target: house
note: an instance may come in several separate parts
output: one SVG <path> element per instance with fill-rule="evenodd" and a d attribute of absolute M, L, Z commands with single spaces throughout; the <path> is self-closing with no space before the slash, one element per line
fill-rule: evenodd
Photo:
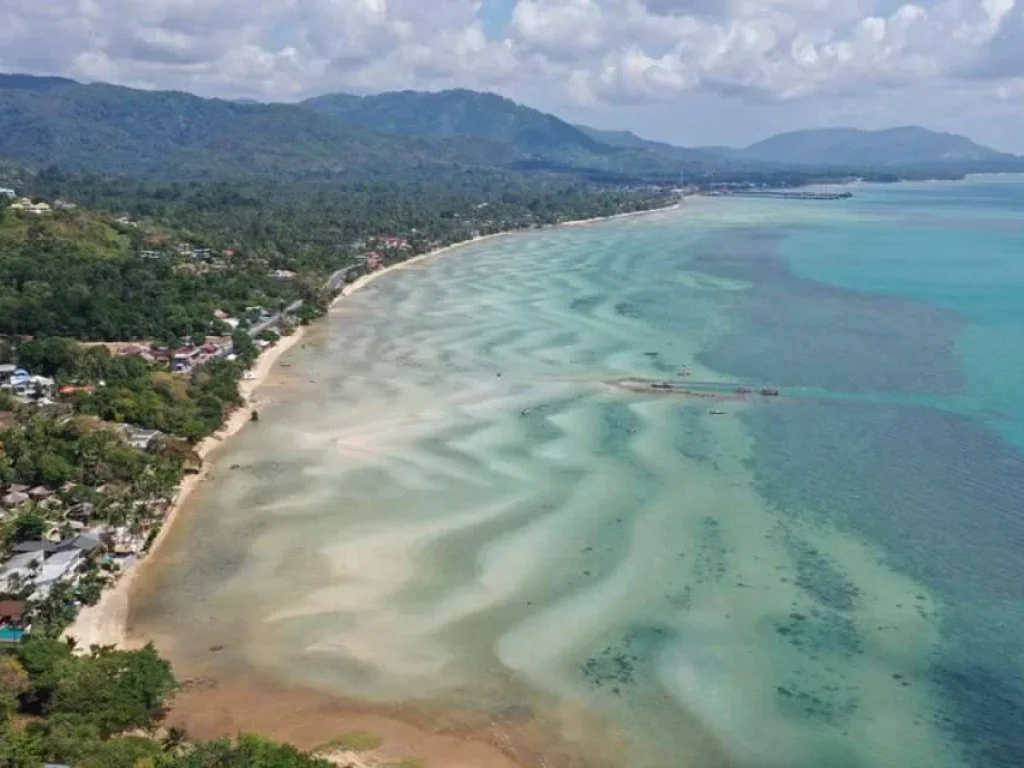
<path fill-rule="evenodd" d="M 391 248 L 397 248 L 404 249 L 408 248 L 408 241 L 404 238 L 400 238 L 392 236 L 389 236 L 383 239 L 386 247 Z"/>
<path fill-rule="evenodd" d="M 92 503 L 86 502 L 80 502 L 70 507 L 66 513 L 66 519 L 70 521 L 76 521 L 82 523 L 86 523 L 93 518 L 95 511 L 95 507 Z"/>
<path fill-rule="evenodd" d="M 49 204 L 45 202 L 34 203 L 28 198 L 22 198 L 8 206 L 13 210 L 22 211 L 29 214 L 36 215 L 40 215 L 52 213 L 52 210 Z"/>
<path fill-rule="evenodd" d="M 139 450 L 148 450 L 154 440 L 162 435 L 161 431 L 141 429 L 130 425 L 122 425 L 122 429 L 130 446 Z"/>
<path fill-rule="evenodd" d="M 148 259 L 156 259 L 160 258 L 162 254 L 158 251 L 152 250 L 143 250 L 138 252 L 139 258 Z"/>
<path fill-rule="evenodd" d="M 27 631 L 25 624 L 26 607 L 24 602 L 16 600 L 5 600 L 0 602 L 0 643 L 17 643 Z"/>
<path fill-rule="evenodd" d="M 4 507 L 11 509 L 19 507 L 29 501 L 30 497 L 26 493 L 17 491 L 10 491 L 1 498 L 0 501 Z"/>
<path fill-rule="evenodd" d="M 56 391 L 56 383 L 52 378 L 41 376 L 34 376 L 22 377 L 17 371 L 12 379 L 12 390 L 14 395 L 21 398 L 34 399 L 52 398 Z"/>
<path fill-rule="evenodd" d="M 96 392 L 97 387 L 90 385 L 83 386 L 71 385 L 64 385 L 59 388 L 59 394 L 64 396 L 71 395 L 78 393 L 92 394 Z"/>
<path fill-rule="evenodd" d="M 17 366 L 10 364 L 0 364 L 0 385 L 9 385 L 13 375 L 17 369 Z"/>
<path fill-rule="evenodd" d="M 14 189 L 4 187 L 0 187 L 0 197 L 5 197 L 11 199 L 16 199 L 17 195 Z"/>
<path fill-rule="evenodd" d="M 270 273 L 270 277 L 280 280 L 288 280 L 292 279 L 296 276 L 295 272 L 288 270 L 281 269 L 277 269 Z"/>
<path fill-rule="evenodd" d="M 67 551 L 76 550 L 86 555 L 97 550 L 102 549 L 104 545 L 99 535 L 91 533 L 83 533 L 61 542 L 58 546 L 58 551 Z"/>
<path fill-rule="evenodd" d="M 137 223 L 129 216 L 126 214 L 118 217 L 114 219 L 114 223 L 119 225 L 126 226 L 137 227 Z"/>
<path fill-rule="evenodd" d="M 77 204 L 66 201 L 58 199 L 53 202 L 53 207 L 58 210 L 74 210 L 77 208 Z"/>
<path fill-rule="evenodd" d="M 25 606 L 24 602 L 15 600 L 4 600 L 0 602 L 0 626 L 16 625 L 20 625 L 25 613 Z"/>
<path fill-rule="evenodd" d="M 15 555 L 24 554 L 37 554 L 42 553 L 44 556 L 56 551 L 57 547 L 53 542 L 41 540 L 33 540 L 31 541 L 24 541 L 17 544 L 11 550 Z"/>
<path fill-rule="evenodd" d="M 40 501 L 49 498 L 53 496 L 53 492 L 44 486 L 39 485 L 27 491 L 30 498 L 35 501 Z"/>

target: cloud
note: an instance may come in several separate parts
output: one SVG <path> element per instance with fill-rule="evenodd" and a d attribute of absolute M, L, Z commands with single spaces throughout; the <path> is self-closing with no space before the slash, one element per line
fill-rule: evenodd
<path fill-rule="evenodd" d="M 1017 94 L 1024 71 L 1024 0 L 574 0 L 499 0 L 508 11 L 505 30 L 494 29 L 481 0 L 48 0 L 8 0 L 0 5 L 0 69 L 115 81 L 140 87 L 189 89 L 207 95 L 242 96 L 290 100 L 314 93 L 460 86 L 496 90 L 507 95 L 542 94 L 549 105 L 631 105 L 675 102 L 702 93 L 720 94 L 754 103 L 832 102 L 895 91 L 912 94 L 943 86 L 959 94 L 965 86 L 996 94 Z"/>

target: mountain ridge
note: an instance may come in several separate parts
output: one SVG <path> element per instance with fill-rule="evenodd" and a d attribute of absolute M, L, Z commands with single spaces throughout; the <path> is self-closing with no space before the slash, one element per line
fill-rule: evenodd
<path fill-rule="evenodd" d="M 182 91 L 149 91 L 102 83 L 83 84 L 66 78 L 0 74 L 0 157 L 37 168 L 55 165 L 74 171 L 194 178 L 268 177 L 275 178 L 334 178 L 358 182 L 424 178 L 445 171 L 529 172 L 554 173 L 613 183 L 673 183 L 753 180 L 762 183 L 800 183 L 824 168 L 832 178 L 844 174 L 886 178 L 912 170 L 949 177 L 968 172 L 1024 169 L 1024 158 L 990 149 L 961 136 L 933 132 L 916 126 L 872 132 L 855 129 L 815 129 L 783 133 L 739 149 L 718 147 L 688 148 L 649 140 L 627 131 L 607 131 L 574 124 L 498 95 L 460 89 L 434 92 L 396 91 L 372 95 L 328 94 L 292 104 L 205 98 Z"/>

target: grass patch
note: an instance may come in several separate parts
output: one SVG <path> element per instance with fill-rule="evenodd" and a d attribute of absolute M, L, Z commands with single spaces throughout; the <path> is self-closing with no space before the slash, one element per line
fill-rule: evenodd
<path fill-rule="evenodd" d="M 369 751 L 381 747 L 382 740 L 377 734 L 361 731 L 354 731 L 335 738 L 317 747 L 314 751 L 319 753 L 335 750 L 358 751 Z M 416 768 L 411 765 L 402 768 Z"/>

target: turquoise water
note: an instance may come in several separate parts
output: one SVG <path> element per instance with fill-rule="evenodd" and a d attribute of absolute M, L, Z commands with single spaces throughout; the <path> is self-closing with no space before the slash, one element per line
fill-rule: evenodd
<path fill-rule="evenodd" d="M 20 641 L 25 632 L 21 629 L 15 628 L 4 627 L 0 629 L 0 642 L 12 643 Z"/>
<path fill-rule="evenodd" d="M 1024 765 L 1024 454 L 1024 327 L 1024 183 L 982 178 L 965 183 L 860 187 L 851 201 L 827 203 L 714 199 L 690 201 L 680 211 L 493 240 L 384 277 L 339 305 L 292 363 L 259 420 L 226 449 L 156 576 L 157 591 L 134 608 L 137 623 L 166 644 L 179 664 L 250 671 L 377 703 L 418 707 L 421 721 L 440 711 L 478 712 L 499 741 L 543 766 L 711 767 L 1012 766 Z M 716 401 L 622 384 L 647 379 L 729 394 Z M 782 397 L 737 396 L 737 388 L 781 387 Z"/>

